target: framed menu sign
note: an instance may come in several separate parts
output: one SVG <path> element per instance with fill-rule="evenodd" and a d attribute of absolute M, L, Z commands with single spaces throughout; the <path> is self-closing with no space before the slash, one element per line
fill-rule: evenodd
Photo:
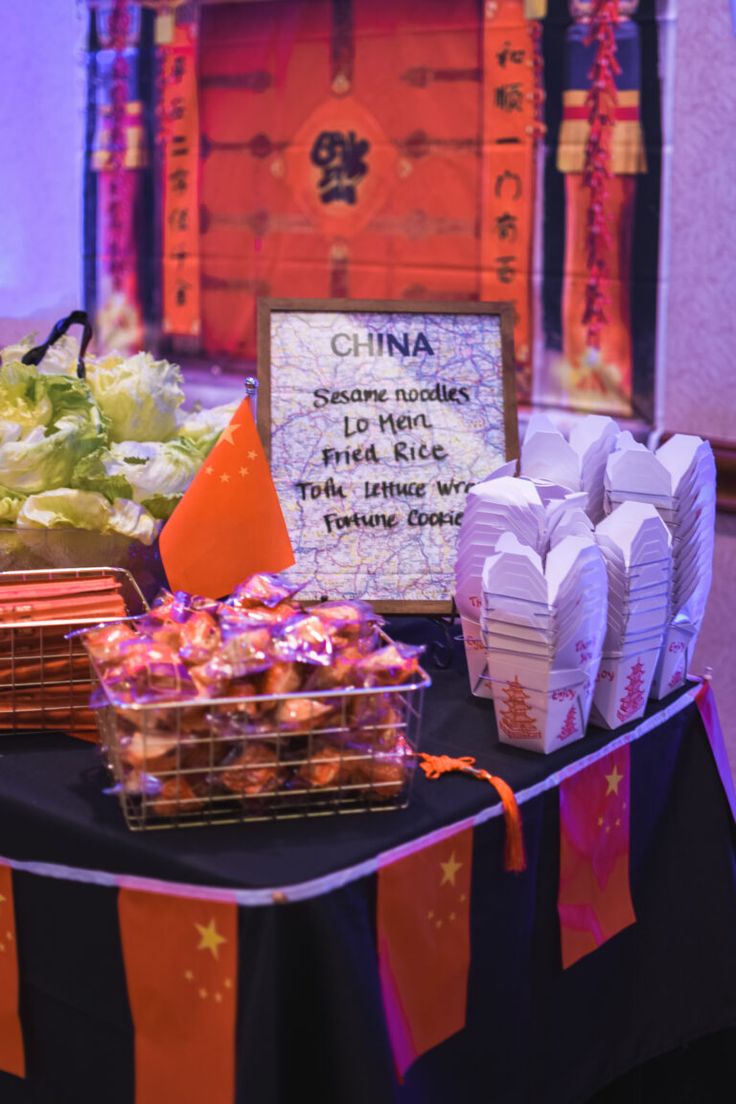
<path fill-rule="evenodd" d="M 448 612 L 451 606 L 456 543 L 468 489 L 518 453 L 511 304 L 399 303 L 363 300 L 263 300 L 259 302 L 259 427 L 294 548 L 299 576 L 309 580 L 302 597 L 367 598 L 384 612 Z"/>

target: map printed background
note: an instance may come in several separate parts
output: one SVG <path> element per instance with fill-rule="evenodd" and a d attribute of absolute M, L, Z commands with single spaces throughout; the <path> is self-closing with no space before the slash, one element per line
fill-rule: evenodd
<path fill-rule="evenodd" d="M 497 315 L 442 315 L 272 311 L 271 316 L 271 462 L 273 475 L 297 558 L 300 579 L 310 579 L 304 596 L 445 601 L 451 598 L 457 536 L 468 486 L 483 479 L 506 459 L 500 319 Z"/>

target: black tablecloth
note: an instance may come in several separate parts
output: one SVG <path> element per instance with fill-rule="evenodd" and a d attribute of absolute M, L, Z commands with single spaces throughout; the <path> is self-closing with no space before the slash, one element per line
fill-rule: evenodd
<path fill-rule="evenodd" d="M 503 873 L 503 819 L 492 819 L 475 829 L 467 1028 L 417 1061 L 401 1087 L 395 1080 L 381 1006 L 375 943 L 375 875 L 299 903 L 239 909 L 238 1100 L 248 1104 L 292 1104 L 308 1097 L 326 1104 L 476 1104 L 575 1104 L 632 1066 L 686 1041 L 736 1022 L 736 881 L 731 818 L 697 709 L 691 704 L 632 744 L 631 884 L 638 922 L 565 972 L 561 968 L 556 904 L 559 846 L 558 791 L 554 788 L 523 805 L 528 868 L 521 876 Z M 96 749 L 61 736 L 4 736 L 0 745 L 0 854 L 15 860 L 33 860 L 204 885 L 244 887 L 288 887 L 359 862 L 406 841 L 477 812 L 498 801 L 491 788 L 461 775 L 430 782 L 418 774 L 411 805 L 406 811 L 236 826 L 130 833 L 114 799 L 99 792 L 106 779 Z M 15 892 L 23 1019 L 29 1075 L 25 1082 L 0 1074 L 1 1104 L 131 1104 L 133 1097 L 133 1040 L 117 926 L 116 889 L 15 872 Z M 479 763 L 521 791 L 614 738 L 593 728 L 585 739 L 548 758 L 498 745 L 490 703 L 470 697 L 464 667 L 457 660 L 450 670 L 435 670 L 426 703 L 423 747 L 427 751 L 477 755 Z"/>

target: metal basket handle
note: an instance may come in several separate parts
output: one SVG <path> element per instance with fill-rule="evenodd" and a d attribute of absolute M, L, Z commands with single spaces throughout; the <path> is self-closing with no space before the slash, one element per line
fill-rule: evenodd
<path fill-rule="evenodd" d="M 87 312 L 82 310 L 76 310 L 56 322 L 44 343 L 29 350 L 22 358 L 22 363 L 35 366 L 39 365 L 48 351 L 67 331 L 73 325 L 78 324 L 83 327 L 83 332 L 77 364 L 77 376 L 81 379 L 86 379 L 86 371 L 84 357 L 93 333 L 92 327 Z"/>

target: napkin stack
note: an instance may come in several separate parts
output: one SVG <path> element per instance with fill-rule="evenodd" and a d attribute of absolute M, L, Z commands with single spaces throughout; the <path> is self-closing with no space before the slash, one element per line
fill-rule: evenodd
<path fill-rule="evenodd" d="M 606 625 L 607 574 L 603 556 L 590 531 L 583 535 L 563 535 L 544 557 L 509 532 L 498 539 L 495 553 L 485 559 L 482 576 L 483 591 L 482 636 L 487 655 L 488 678 L 494 703 L 500 741 L 545 753 L 583 737 L 587 725 Z"/>
<path fill-rule="evenodd" d="M 551 543 L 556 543 L 566 536 L 590 534 L 591 525 L 583 511 L 585 493 L 574 493 L 556 484 L 515 477 L 510 473 L 516 468 L 513 463 L 505 465 L 486 480 L 470 489 L 458 540 L 455 599 L 461 621 L 472 693 L 479 697 L 493 697 L 486 670 L 486 648 L 482 638 L 480 623 L 482 604 L 482 573 L 486 557 L 496 549 L 497 543 L 504 534 L 510 534 L 541 557 Z"/>
<path fill-rule="evenodd" d="M 521 452 L 521 474 L 539 480 L 551 480 L 573 491 L 583 491 L 588 495 L 586 511 L 595 525 L 604 517 L 604 479 L 607 460 L 619 436 L 618 426 L 610 417 L 591 415 L 577 422 L 571 431 L 567 441 L 546 415 L 537 414 L 530 417 Z"/>
<path fill-rule="evenodd" d="M 715 463 L 710 445 L 697 436 L 675 435 L 654 453 L 635 443 L 624 433 L 619 442 L 620 448 L 609 457 L 606 470 L 606 507 L 616 513 L 617 504 L 627 501 L 647 502 L 654 506 L 672 534 L 672 583 L 666 628 L 652 683 L 651 696 L 659 700 L 685 682 L 703 619 L 711 584 L 714 541 L 716 482 Z"/>
<path fill-rule="evenodd" d="M 608 621 L 593 702 L 592 717 L 598 723 L 612 729 L 640 717 L 645 710 L 669 617 L 672 564 L 672 537 L 653 505 L 627 500 L 596 527 L 596 538 L 608 571 Z"/>
<path fill-rule="evenodd" d="M 54 578 L 53 573 L 41 582 L 32 574 L 18 582 L 19 572 L 0 577 L 0 729 L 59 729 L 87 739 L 93 739 L 97 731 L 95 716 L 89 708 L 91 690 L 89 662 L 80 640 L 66 639 L 73 625 L 122 618 L 127 612 L 119 577 L 99 572 L 75 578 Z"/>

